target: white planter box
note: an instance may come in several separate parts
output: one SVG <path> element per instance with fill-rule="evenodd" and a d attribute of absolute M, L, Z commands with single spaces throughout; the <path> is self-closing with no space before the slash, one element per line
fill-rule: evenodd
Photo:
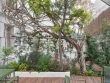
<path fill-rule="evenodd" d="M 65 75 L 69 76 L 70 78 L 70 72 L 15 72 L 15 76 L 24 77 L 65 77 Z"/>

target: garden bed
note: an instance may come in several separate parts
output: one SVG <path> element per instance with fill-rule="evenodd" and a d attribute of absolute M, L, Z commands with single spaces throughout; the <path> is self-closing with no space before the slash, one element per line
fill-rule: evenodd
<path fill-rule="evenodd" d="M 15 74 L 15 76 L 24 77 L 65 77 L 65 75 L 69 76 L 70 78 L 70 72 L 20 72 L 16 71 Z"/>

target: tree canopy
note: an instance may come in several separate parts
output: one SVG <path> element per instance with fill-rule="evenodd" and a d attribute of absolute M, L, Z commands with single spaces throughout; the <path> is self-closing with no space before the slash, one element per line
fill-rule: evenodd
<path fill-rule="evenodd" d="M 83 65 L 80 67 L 83 67 L 84 66 L 82 62 L 83 61 L 82 54 L 82 47 L 85 39 L 84 32 L 84 27 L 90 22 L 92 18 L 91 13 L 88 9 L 82 6 L 75 6 L 75 2 L 78 0 L 6 0 L 6 2 L 2 1 L 2 10 L 5 15 L 8 19 L 8 24 L 12 26 L 13 27 L 19 28 L 19 30 L 27 36 L 35 36 L 40 33 L 43 33 L 39 35 L 42 35 L 43 37 L 44 33 L 51 35 L 51 37 L 55 38 L 56 39 L 63 39 L 70 43 L 72 46 L 76 48 L 78 55 L 80 64 Z M 76 34 L 83 35 L 80 41 L 81 41 L 80 43 L 78 37 L 73 37 L 75 36 L 71 34 Z M 59 49 L 61 48 L 60 46 Z"/>

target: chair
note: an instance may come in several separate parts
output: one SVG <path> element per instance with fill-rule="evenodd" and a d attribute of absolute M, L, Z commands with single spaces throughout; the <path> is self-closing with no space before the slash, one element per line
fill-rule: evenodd
<path fill-rule="evenodd" d="M 103 83 L 110 83 L 110 67 L 106 66 L 104 66 L 104 70 L 103 74 L 104 72 L 103 77 Z"/>
<path fill-rule="evenodd" d="M 80 79 L 70 78 L 70 77 L 65 75 L 65 83 L 70 83 L 70 80 L 80 81 L 84 81 L 84 83 L 86 83 L 86 80 L 84 79 Z"/>

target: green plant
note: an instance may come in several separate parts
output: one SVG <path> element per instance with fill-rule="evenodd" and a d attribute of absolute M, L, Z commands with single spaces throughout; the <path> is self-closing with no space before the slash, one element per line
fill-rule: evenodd
<path fill-rule="evenodd" d="M 76 75 L 80 75 L 81 74 L 81 70 L 76 67 L 73 68 L 73 73 Z"/>
<path fill-rule="evenodd" d="M 56 60 L 52 60 L 50 64 L 50 66 L 49 70 L 52 71 L 57 71 L 58 69 L 59 62 Z"/>
<path fill-rule="evenodd" d="M 9 63 L 9 67 L 13 69 L 18 70 L 19 66 L 19 64 L 15 61 Z"/>
<path fill-rule="evenodd" d="M 51 57 L 49 56 L 45 56 L 47 55 L 43 56 L 38 60 L 37 66 L 36 64 L 37 71 L 48 71 L 50 67 L 51 59 Z"/>
<path fill-rule="evenodd" d="M 23 64 L 19 65 L 19 71 L 27 71 L 29 67 L 26 63 L 21 63 Z"/>
<path fill-rule="evenodd" d="M 19 61 L 18 62 L 19 64 L 26 63 L 27 63 L 27 60 L 26 60 L 28 56 L 27 52 L 25 55 L 19 56 Z"/>
<path fill-rule="evenodd" d="M 39 51 L 35 51 L 31 52 L 28 56 L 27 63 L 30 67 L 31 68 L 35 68 L 37 63 L 38 63 L 38 61 L 42 55 Z"/>
<path fill-rule="evenodd" d="M 81 70 L 78 68 L 74 66 L 76 65 L 71 65 L 70 68 L 70 75 L 76 74 L 74 75 L 80 75 L 81 74 Z"/>
<path fill-rule="evenodd" d="M 95 75 L 94 71 L 90 69 L 91 70 L 86 71 L 84 74 L 84 75 L 89 76 L 94 76 Z"/>
<path fill-rule="evenodd" d="M 96 76 L 103 76 L 103 71 L 99 71 L 101 72 L 94 72 Z"/>
<path fill-rule="evenodd" d="M 100 36 L 99 41 L 100 39 L 99 45 L 100 43 L 101 50 L 102 50 L 105 62 L 104 65 L 110 65 L 110 22 L 109 22 L 105 19 L 103 23 L 102 22 L 102 26 L 101 30 L 102 28 L 101 32 L 102 31 L 99 36 Z"/>
<path fill-rule="evenodd" d="M 95 36 L 87 36 L 87 41 L 86 39 L 88 48 L 86 53 L 88 56 L 91 62 L 91 63 L 90 70 L 91 68 L 93 63 L 96 63 L 102 67 L 105 65 L 109 65 L 110 63 L 109 59 L 110 61 L 110 54 L 109 56 L 110 52 L 110 42 L 109 44 L 110 40 L 110 22 L 107 21 L 107 20 L 103 20 L 105 21 L 102 23 L 101 31 L 100 34 L 94 37 Z M 98 43 L 97 41 L 98 39 Z"/>
<path fill-rule="evenodd" d="M 74 74 L 78 75 L 82 74 L 82 73 L 81 69 L 75 66 L 75 65 L 77 61 L 76 57 L 75 59 L 72 59 L 70 63 L 70 75 Z"/>
<path fill-rule="evenodd" d="M 5 65 L 6 58 L 11 54 L 13 53 L 13 47 L 7 48 L 8 47 L 3 47 L 2 50 L 2 54 L 3 64 Z"/>
<path fill-rule="evenodd" d="M 98 48 L 99 45 L 94 37 L 90 36 L 87 36 L 86 42 L 87 44 L 87 52 L 84 52 L 88 55 L 87 56 L 90 60 L 90 66 L 89 66 L 91 70 L 93 63 L 97 62 L 96 61 L 96 59 L 100 57 L 99 51 L 100 52 Z"/>

